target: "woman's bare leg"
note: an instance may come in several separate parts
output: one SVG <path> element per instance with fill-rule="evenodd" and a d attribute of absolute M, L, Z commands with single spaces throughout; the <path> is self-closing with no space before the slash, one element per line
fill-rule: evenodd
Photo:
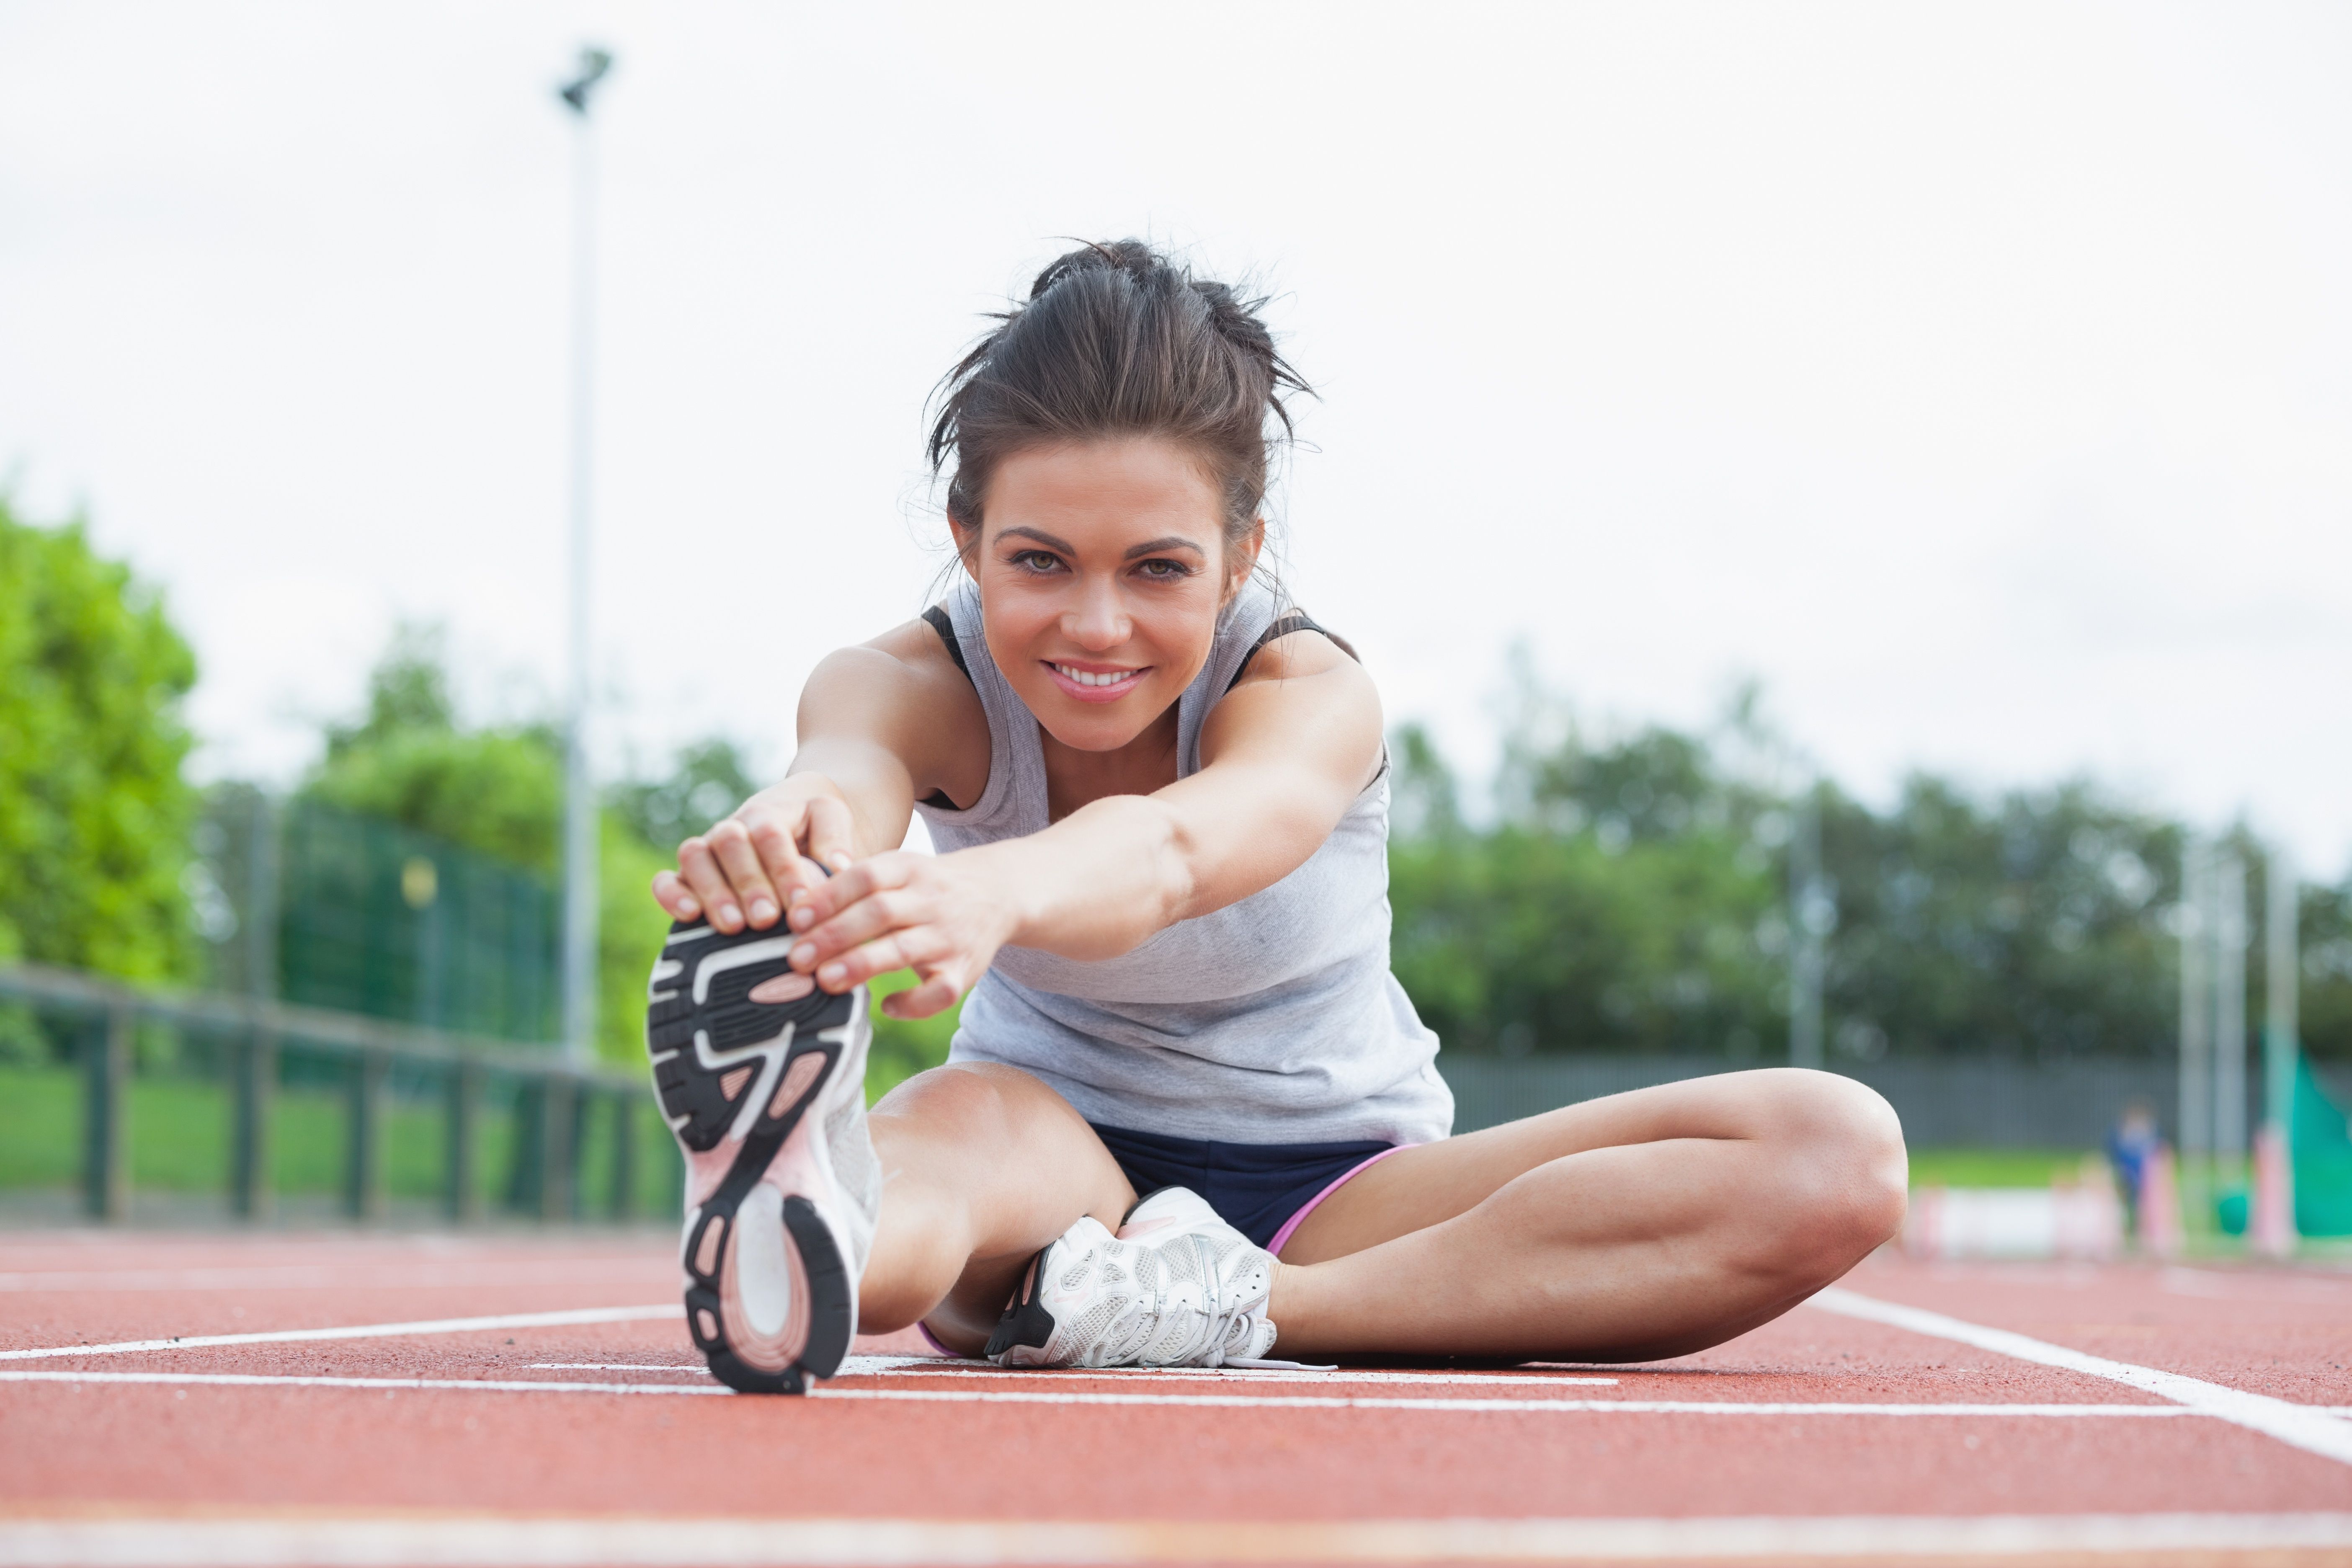
<path fill-rule="evenodd" d="M 868 1125 L 886 1180 L 876 1238 L 860 1289 L 860 1328 L 886 1333 L 921 1321 L 950 1348 L 974 1354 L 985 1344 L 1030 1258 L 1086 1214 L 1115 1230 L 1137 1194 L 1086 1121 L 1055 1092 L 1025 1072 L 994 1064 L 968 1063 L 929 1070 L 899 1085 L 872 1109 Z"/>
<path fill-rule="evenodd" d="M 1905 1211 L 1907 1167 L 1898 1121 L 1884 1100 L 1864 1086 L 1827 1073 L 1770 1068 L 1667 1085 L 1595 1100 L 1393 1155 L 1351 1181 L 1311 1214 L 1286 1247 L 1269 1306 L 1283 1356 L 1391 1352 L 1633 1362 L 1687 1353 L 1755 1328 L 1841 1276 L 1896 1230 Z"/>

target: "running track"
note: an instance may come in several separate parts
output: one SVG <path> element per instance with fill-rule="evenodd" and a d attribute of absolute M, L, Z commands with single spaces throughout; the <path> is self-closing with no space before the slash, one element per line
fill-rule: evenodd
<path fill-rule="evenodd" d="M 730 1395 L 699 1371 L 677 1318 L 669 1238 L 651 1234 L 436 1237 L 0 1233 L 0 1563 L 888 1563 L 1520 1561 L 2352 1563 L 2352 1273 L 2147 1266 L 1922 1266 L 1882 1255 L 1814 1304 L 1710 1353 L 1640 1368 L 1354 1370 L 1335 1375 L 1011 1373 L 911 1357 L 907 1344 L 863 1342 L 852 1372 L 803 1401 Z"/>

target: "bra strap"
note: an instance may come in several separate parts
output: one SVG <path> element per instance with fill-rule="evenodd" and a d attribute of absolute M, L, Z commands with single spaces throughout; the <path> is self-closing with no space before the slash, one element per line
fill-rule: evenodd
<path fill-rule="evenodd" d="M 932 626 L 940 637 L 948 653 L 960 671 L 977 687 L 949 615 L 942 605 L 935 605 L 923 611 L 922 618 Z"/>
<path fill-rule="evenodd" d="M 1245 675 L 1257 654 L 1271 642 L 1301 630 L 1311 630 L 1323 635 L 1349 658 L 1360 663 L 1360 658 L 1347 640 L 1321 626 L 1303 612 L 1295 612 L 1276 619 L 1253 644 L 1224 689 L 1224 693 L 1230 693 Z"/>

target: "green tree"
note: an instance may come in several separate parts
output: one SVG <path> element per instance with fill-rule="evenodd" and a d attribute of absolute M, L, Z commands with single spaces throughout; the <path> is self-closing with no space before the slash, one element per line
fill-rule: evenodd
<path fill-rule="evenodd" d="M 1770 786 L 1765 763 L 1780 749 L 1757 722 L 1752 692 L 1704 735 L 1654 727 L 1594 739 L 1524 670 L 1496 793 L 1499 821 L 1475 831 L 1463 824 L 1456 786 L 1424 734 L 1408 727 L 1392 743 L 1397 807 L 1391 853 L 1394 970 L 1423 1016 L 1453 1048 L 1703 1052 L 1770 1059 L 1787 1049 L 1788 858 L 1793 804 Z M 1896 1055 L 2159 1055 L 2173 1048 L 2180 826 L 2118 802 L 2084 781 L 1983 798 L 1923 773 L 1878 810 L 1824 783 L 1818 792 L 1823 865 L 1836 920 L 1826 943 L 1825 1010 L 1832 1061 Z M 2352 901 L 2323 889 L 2305 891 L 2305 1038 L 2320 1057 L 2352 1047 Z M 2259 908 L 2261 862 L 2242 831 L 2237 844 L 2252 864 Z"/>
<path fill-rule="evenodd" d="M 739 745 L 722 736 L 683 747 L 666 778 L 626 782 L 611 793 L 612 805 L 645 843 L 673 854 L 678 844 L 731 813 L 761 786 Z"/>
<path fill-rule="evenodd" d="M 189 973 L 197 951 L 182 883 L 198 797 L 181 774 L 191 740 L 179 710 L 196 672 L 192 652 L 165 614 L 160 594 L 91 549 L 79 521 L 50 530 L 28 525 L 0 497 L 0 955 L 77 966 L 136 980 L 178 979 Z"/>
<path fill-rule="evenodd" d="M 543 723 L 469 729 L 460 726 L 449 696 L 442 636 L 436 628 L 404 625 L 371 676 L 364 715 L 357 724 L 329 728 L 324 757 L 301 793 L 346 809 L 381 816 L 551 879 L 560 870 L 560 831 L 564 787 L 561 737 Z"/>
<path fill-rule="evenodd" d="M 301 790 L 305 795 L 352 811 L 383 817 L 554 882 L 559 877 L 564 783 L 561 737 L 551 725 L 534 723 L 470 728 L 461 723 L 449 690 L 443 637 L 436 627 L 404 626 L 371 676 L 364 710 L 357 722 L 330 728 L 323 759 Z M 621 811 L 606 808 L 601 818 L 596 1042 L 599 1056 L 622 1064 L 641 1060 L 645 979 L 668 923 L 646 890 L 656 859 Z"/>
<path fill-rule="evenodd" d="M 1769 804 L 1720 775 L 1702 742 L 1653 728 L 1615 744 L 1591 745 L 1573 724 L 1554 721 L 1548 744 L 1529 723 L 1512 740 L 1498 793 L 1506 804 L 1503 822 L 1481 832 L 1461 825 L 1455 785 L 1423 735 L 1407 729 L 1392 746 L 1402 822 L 1390 849 L 1393 968 L 1423 1016 L 1452 1047 L 1519 1054 L 1535 1049 L 1755 1055 L 1772 1029 L 1779 972 L 1769 952 L 1779 900 L 1771 858 L 1755 841 Z"/>

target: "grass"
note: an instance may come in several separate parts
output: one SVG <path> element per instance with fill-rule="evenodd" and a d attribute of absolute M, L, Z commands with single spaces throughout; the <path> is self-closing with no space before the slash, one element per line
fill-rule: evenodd
<path fill-rule="evenodd" d="M 144 1075 L 133 1079 L 130 1117 L 133 1186 L 149 1192 L 217 1193 L 226 1189 L 231 1107 L 224 1086 L 199 1079 Z M 80 1182 L 81 1076 L 69 1068 L 0 1068 L 0 1189 L 71 1188 Z M 273 1186 L 279 1194 L 333 1194 L 342 1191 L 349 1104 L 341 1093 L 304 1089 L 282 1091 L 276 1100 Z M 1934 1148 L 1911 1151 L 1912 1186 L 2048 1187 L 2054 1177 L 2074 1174 L 2094 1153 L 2083 1150 Z M 385 1186 L 392 1198 L 433 1200 L 442 1194 L 447 1119 L 440 1100 L 394 1099 L 385 1112 Z M 960 1008 L 918 1022 L 886 1018 L 877 1008 L 866 1089 L 869 1105 L 904 1079 L 945 1061 Z M 677 1161 L 649 1095 L 631 1108 L 636 1159 L 635 1208 L 641 1214 L 667 1212 L 677 1201 Z M 487 1103 L 478 1122 L 477 1159 L 484 1208 L 494 1212 L 508 1194 L 520 1124 L 509 1107 Z M 600 1210 L 610 1189 L 614 1148 L 609 1114 L 601 1108 L 590 1126 L 583 1178 L 593 1207 Z M 910 972 L 875 982 L 877 998 L 915 984 Z"/>
<path fill-rule="evenodd" d="M 2047 1188 L 2057 1176 L 2074 1176 L 2087 1161 L 2100 1158 L 2093 1152 L 2077 1150 L 1957 1148 L 1914 1149 L 1910 1153 L 1910 1184 L 1915 1188 L 1933 1186 L 2015 1188 Z"/>
<path fill-rule="evenodd" d="M 204 1194 L 227 1191 L 233 1108 L 225 1082 L 181 1073 L 142 1071 L 133 1076 L 127 1118 L 131 1185 L 138 1192 Z M 82 1074 L 74 1067 L 0 1065 L 0 1190 L 71 1190 L 81 1184 L 85 1114 Z M 278 1194 L 334 1196 L 345 1190 L 350 1100 L 330 1081 L 320 1085 L 313 1070 L 282 1088 L 273 1101 L 271 1187 Z M 422 1098 L 394 1093 L 383 1110 L 383 1182 L 390 1199 L 433 1201 L 444 1195 L 447 1130 L 446 1102 L 425 1083 Z M 885 1018 L 877 1009 L 866 1088 L 869 1105 L 908 1077 L 944 1062 L 960 1008 L 917 1022 Z M 635 1160 L 633 1205 L 638 1214 L 665 1214 L 677 1204 L 680 1163 L 650 1093 L 630 1109 Z M 478 1115 L 475 1166 L 482 1208 L 495 1213 L 509 1195 L 523 1125 L 510 1097 L 488 1096 Z M 582 1175 L 586 1208 L 602 1213 L 611 1192 L 615 1148 L 609 1105 L 600 1101 L 588 1125 Z M 909 971 L 875 982 L 877 998 L 916 984 Z"/>
<path fill-rule="evenodd" d="M 148 1192 L 218 1193 L 226 1190 L 232 1109 L 226 1089 L 215 1082 L 173 1077 L 133 1078 L 128 1120 L 132 1187 Z M 0 1069 L 0 1189 L 70 1189 L 80 1182 L 84 1110 L 82 1075 L 70 1068 Z M 336 1092 L 288 1090 L 275 1099 L 271 1188 L 283 1194 L 336 1194 L 344 1189 L 349 1100 Z M 383 1117 L 385 1191 L 394 1199 L 438 1199 L 444 1191 L 448 1117 L 441 1101 L 393 1100 Z M 636 1159 L 634 1202 L 640 1214 L 666 1212 L 676 1201 L 677 1162 L 650 1099 L 630 1106 Z M 520 1127 L 512 1107 L 485 1102 L 477 1121 L 475 1168 L 483 1207 L 493 1213 L 507 1197 Z M 583 1176 L 590 1207 L 600 1211 L 611 1189 L 614 1148 L 610 1114 L 600 1104 L 587 1129 Z"/>

